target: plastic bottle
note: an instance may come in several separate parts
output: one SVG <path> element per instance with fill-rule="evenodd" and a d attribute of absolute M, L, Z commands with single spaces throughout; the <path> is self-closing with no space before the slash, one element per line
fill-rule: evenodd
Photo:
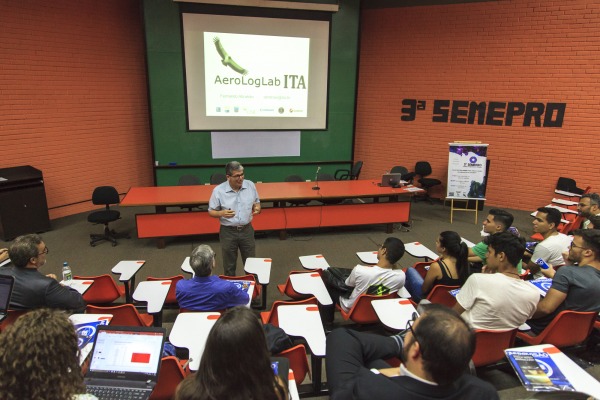
<path fill-rule="evenodd" d="M 63 281 L 68 284 L 70 284 L 72 280 L 72 274 L 71 269 L 67 262 L 64 262 L 63 264 L 62 273 Z"/>

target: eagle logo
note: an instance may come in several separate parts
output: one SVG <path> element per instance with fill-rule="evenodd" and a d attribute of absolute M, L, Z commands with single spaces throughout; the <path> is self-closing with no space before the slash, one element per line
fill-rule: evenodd
<path fill-rule="evenodd" d="M 229 67 L 235 71 L 245 76 L 248 72 L 247 70 L 237 64 L 228 54 L 221 43 L 219 37 L 214 37 L 213 40 L 214 44 L 218 53 L 221 57 L 221 61 L 224 66 Z"/>

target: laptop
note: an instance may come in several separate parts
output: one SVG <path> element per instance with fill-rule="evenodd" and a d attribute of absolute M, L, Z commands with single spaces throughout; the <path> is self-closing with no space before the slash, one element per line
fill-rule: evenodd
<path fill-rule="evenodd" d="M 10 300 L 14 284 L 14 277 L 5 275 L 0 275 L 0 322 L 6 318 L 8 314 L 9 304 L 10 306 Z"/>
<path fill-rule="evenodd" d="M 89 369 L 84 380 L 87 392 L 94 395 L 100 399 L 112 399 L 125 397 L 137 400 L 148 399 L 157 382 L 166 332 L 164 328 L 156 327 L 127 327 L 121 326 L 99 325 L 94 344 Z"/>
<path fill-rule="evenodd" d="M 405 181 L 402 181 L 402 174 L 398 173 L 390 173 L 388 174 L 383 174 L 382 179 L 380 186 L 385 187 L 399 187 L 406 183 Z"/>

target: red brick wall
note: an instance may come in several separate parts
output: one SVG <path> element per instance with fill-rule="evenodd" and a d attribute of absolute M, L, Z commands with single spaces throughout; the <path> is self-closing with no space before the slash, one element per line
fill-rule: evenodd
<path fill-rule="evenodd" d="M 361 44 L 357 114 L 355 159 L 364 160 L 363 178 L 376 178 L 396 164 L 412 168 L 417 160 L 428 160 L 433 165 L 433 176 L 441 179 L 445 186 L 435 194 L 444 197 L 448 158 L 448 143 L 457 140 L 476 140 L 490 144 L 488 154 L 491 164 L 486 204 L 528 210 L 547 204 L 552 197 L 557 178 L 563 176 L 575 178 L 580 187 L 590 186 L 600 192 L 600 114 L 600 8 L 597 1 L 509 0 L 503 1 L 440 6 L 363 10 L 361 22 Z M 434 99 L 517 102 L 567 102 L 563 126 L 559 128 L 522 127 L 523 118 L 516 117 L 513 126 L 468 125 L 431 122 Z M 426 100 L 426 109 L 418 112 L 413 122 L 400 121 L 402 102 L 405 98 Z"/>
<path fill-rule="evenodd" d="M 43 171 L 51 219 L 92 209 L 91 194 L 95 186 L 112 185 L 123 193 L 132 185 L 151 185 L 153 181 L 147 100 L 143 29 L 138 0 L 20 0 L 0 2 L 0 141 L 2 148 L 0 168 L 22 165 L 31 165 Z"/>

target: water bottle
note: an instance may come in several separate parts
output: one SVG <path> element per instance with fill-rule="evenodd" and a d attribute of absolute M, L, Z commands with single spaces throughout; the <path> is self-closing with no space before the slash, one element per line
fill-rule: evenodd
<path fill-rule="evenodd" d="M 64 262 L 63 264 L 62 273 L 63 281 L 66 283 L 64 284 L 70 285 L 72 281 L 72 274 L 71 269 L 67 262 Z"/>

